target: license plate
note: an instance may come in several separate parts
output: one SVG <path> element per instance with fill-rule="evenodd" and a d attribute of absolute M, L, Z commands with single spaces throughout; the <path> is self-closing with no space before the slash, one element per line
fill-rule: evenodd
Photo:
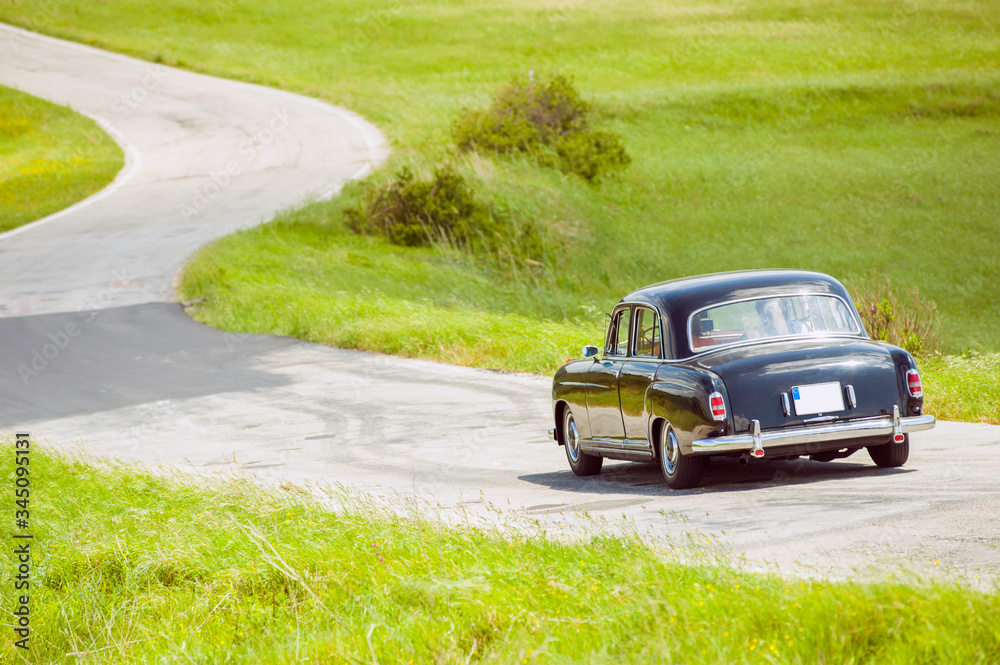
<path fill-rule="evenodd" d="M 795 415 L 807 415 L 836 412 L 845 410 L 843 394 L 840 382 L 826 383 L 792 387 Z"/>

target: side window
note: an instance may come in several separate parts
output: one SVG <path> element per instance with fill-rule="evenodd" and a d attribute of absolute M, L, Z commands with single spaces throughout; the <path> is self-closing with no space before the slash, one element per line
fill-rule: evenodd
<path fill-rule="evenodd" d="M 636 356 L 656 358 L 661 357 L 661 338 L 659 321 L 656 312 L 650 309 L 640 308 L 636 310 L 637 319 L 635 352 Z"/>
<path fill-rule="evenodd" d="M 631 315 L 630 309 L 626 308 L 617 312 L 609 329 L 609 334 L 605 354 L 611 356 L 624 356 L 628 355 L 628 344 Z"/>
<path fill-rule="evenodd" d="M 631 310 L 623 310 L 620 316 L 620 321 L 617 333 L 616 355 L 623 356 L 627 356 L 628 352 L 629 332 L 630 328 L 631 314 Z"/>

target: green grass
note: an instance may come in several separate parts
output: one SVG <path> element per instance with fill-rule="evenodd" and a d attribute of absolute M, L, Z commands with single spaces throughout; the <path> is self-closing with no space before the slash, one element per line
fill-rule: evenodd
<path fill-rule="evenodd" d="M 470 259 L 460 253 L 398 248 L 377 239 L 349 234 L 329 207 L 320 203 L 280 217 L 276 222 L 241 232 L 201 250 L 184 272 L 184 294 L 197 301 L 187 310 L 200 320 L 220 329 L 286 335 L 335 346 L 511 371 L 551 374 L 568 357 L 576 357 L 584 344 L 602 344 L 604 318 L 596 308 L 576 305 L 547 275 L 520 274 L 517 282 L 534 282 L 531 290 L 496 288 L 511 281 L 497 280 L 470 268 Z M 1000 354 L 934 355 L 919 359 L 926 395 L 925 410 L 939 419 L 1000 424 Z M 555 302 L 560 309 L 547 318 L 543 308 Z"/>
<path fill-rule="evenodd" d="M 97 126 L 95 122 L 68 109 L 0 85 L 0 233 L 56 212 L 98 191 L 111 182 L 124 163 L 122 152 L 115 142 Z"/>
<path fill-rule="evenodd" d="M 940 419 L 956 421 L 978 422 L 1000 425 L 1000 354 L 977 354 L 973 353 L 960 356 L 938 356 L 927 359 L 920 368 L 926 397 L 925 409 Z"/>
<path fill-rule="evenodd" d="M 330 345 L 513 371 L 547 373 L 602 333 L 595 327 L 559 318 L 547 319 L 522 314 L 521 289 L 498 289 L 495 280 L 468 268 L 469 260 L 460 253 L 443 254 L 431 249 L 412 250 L 391 246 L 373 238 L 359 237 L 321 219 L 326 206 L 319 205 L 294 213 L 295 223 L 276 222 L 241 233 L 203 249 L 188 266 L 183 277 L 185 297 L 208 300 L 192 307 L 197 317 L 218 328 L 250 332 L 283 334 Z M 302 215 L 317 214 L 310 224 L 300 223 Z M 594 312 L 575 312 L 599 321 Z M 537 283 L 537 293 L 546 290 L 544 282 Z"/>
<path fill-rule="evenodd" d="M 395 143 L 390 170 L 406 164 L 425 174 L 441 159 L 453 159 L 490 199 L 544 228 L 549 251 L 544 268 L 531 274 L 442 252 L 406 251 L 344 234 L 337 200 L 290 213 L 267 232 L 246 232 L 198 255 L 182 287 L 186 298 L 207 298 L 196 312 L 204 321 L 237 330 L 282 332 L 329 343 L 511 369 L 542 371 L 600 335 L 601 313 L 634 287 L 683 275 L 742 268 L 789 267 L 820 270 L 854 283 L 876 273 L 900 287 L 916 286 L 942 313 L 944 353 L 1000 351 L 1000 260 L 1000 38 L 1000 4 L 986 0 L 907 2 L 864 0 L 821 2 L 701 0 L 566 3 L 555 0 L 338 3 L 326 0 L 290 5 L 273 0 L 87 3 L 64 0 L 0 2 L 0 19 L 170 64 L 294 90 L 355 109 L 381 126 Z M 528 71 L 570 73 L 597 111 L 597 127 L 620 133 L 634 164 L 598 187 L 522 160 L 455 157 L 449 145 L 450 123 L 463 107 L 484 106 L 499 85 Z M 300 274 L 297 256 L 310 257 L 309 273 Z M 355 187 L 342 198 L 351 204 L 359 195 Z M 988 403 L 990 418 L 1000 417 L 1000 407 Z"/>
<path fill-rule="evenodd" d="M 952 583 L 912 580 L 904 584 L 896 573 L 878 583 L 802 581 L 749 573 L 720 559 L 703 536 L 674 542 L 610 536 L 558 540 L 531 526 L 504 532 L 463 525 L 449 528 L 409 507 L 379 507 L 373 500 L 342 492 L 333 497 L 343 508 L 333 513 L 296 487 L 266 490 L 251 481 L 159 475 L 120 464 L 97 464 L 50 452 L 36 442 L 31 453 L 33 551 L 30 662 L 227 663 L 343 662 L 348 663 L 760 663 L 992 663 L 1000 659 L 1000 594 L 977 592 Z M 13 611 L 13 564 L 8 550 L 0 569 L 3 608 Z M 8 629 L 0 644 L 0 662 L 20 662 Z M 14 487 L 10 441 L 1 446 L 6 487 Z"/>

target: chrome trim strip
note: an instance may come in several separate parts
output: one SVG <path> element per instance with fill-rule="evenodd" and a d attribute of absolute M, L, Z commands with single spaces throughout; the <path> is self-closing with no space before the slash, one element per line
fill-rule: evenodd
<path fill-rule="evenodd" d="M 830 422 L 838 420 L 838 416 L 831 415 L 829 416 L 821 416 L 810 418 L 804 419 L 802 423 L 811 424 L 823 422 Z"/>
<path fill-rule="evenodd" d="M 865 340 L 871 341 L 870 337 L 857 333 L 831 333 L 829 334 L 813 334 L 807 335 L 803 334 L 763 338 L 717 346 L 708 347 L 704 350 L 693 353 L 682 360 L 687 361 L 718 352 L 727 352 L 735 349 L 781 341 L 809 341 L 838 339 Z"/>
<path fill-rule="evenodd" d="M 903 432 L 898 404 L 893 406 L 892 421 L 892 426 L 894 441 L 897 442 L 902 442 Z"/>
<path fill-rule="evenodd" d="M 857 407 L 857 403 L 856 394 L 853 385 L 846 385 L 845 388 L 848 406 L 848 408 L 853 409 Z"/>
<path fill-rule="evenodd" d="M 833 423 L 821 425 L 766 431 L 760 434 L 760 441 L 762 448 L 869 437 L 884 436 L 888 438 L 894 435 L 895 423 L 892 415 L 870 419 Z M 755 437 L 752 433 L 695 440 L 691 445 L 693 454 L 713 454 L 727 452 L 749 451 L 755 448 Z M 927 414 L 919 416 L 910 416 L 899 418 L 900 431 L 904 433 L 928 430 L 935 427 L 935 417 Z"/>
<path fill-rule="evenodd" d="M 623 439 L 595 438 L 593 439 L 580 439 L 580 449 L 586 452 L 601 453 L 635 453 L 647 455 L 651 455 L 652 449 L 647 439 Z"/>
<path fill-rule="evenodd" d="M 626 438 L 622 440 L 622 450 L 632 452 L 650 453 L 652 451 L 652 447 L 647 439 Z"/>
<path fill-rule="evenodd" d="M 786 417 L 790 416 L 792 412 L 791 409 L 790 399 L 787 392 L 784 392 L 780 395 L 783 414 Z"/>
<path fill-rule="evenodd" d="M 752 420 L 750 429 L 753 446 L 752 456 L 759 458 L 764 456 L 764 453 L 762 445 L 762 436 L 759 420 Z"/>
<path fill-rule="evenodd" d="M 580 439 L 580 449 L 585 452 L 597 454 L 606 453 L 616 453 L 631 452 L 623 449 L 620 443 L 614 443 L 610 440 L 594 439 Z"/>

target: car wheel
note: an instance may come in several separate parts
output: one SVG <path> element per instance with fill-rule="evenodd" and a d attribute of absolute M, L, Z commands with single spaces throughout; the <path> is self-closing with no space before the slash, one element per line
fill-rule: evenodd
<path fill-rule="evenodd" d="M 563 426 L 562 430 L 564 447 L 571 470 L 578 476 L 587 476 L 599 473 L 603 464 L 603 457 L 584 453 L 580 447 L 580 436 L 571 409 L 566 407 L 563 416 Z"/>
<path fill-rule="evenodd" d="M 878 467 L 887 468 L 899 467 L 905 464 L 908 458 L 909 450 L 909 438 L 908 434 L 904 436 L 904 441 L 898 444 L 891 442 L 874 446 L 868 446 L 867 449 L 872 459 Z"/>
<path fill-rule="evenodd" d="M 675 433 L 671 427 L 664 425 L 660 431 L 658 446 L 658 453 L 661 469 L 667 484 L 672 489 L 684 489 L 696 487 L 700 482 L 704 466 L 704 457 L 686 456 L 681 452 Z"/>

